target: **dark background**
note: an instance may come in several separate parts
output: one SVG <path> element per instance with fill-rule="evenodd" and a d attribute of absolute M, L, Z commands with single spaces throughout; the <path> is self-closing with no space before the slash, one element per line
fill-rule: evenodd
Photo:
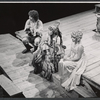
<path fill-rule="evenodd" d="M 33 9 L 38 11 L 40 16 L 40 18 L 43 22 L 43 23 L 58 19 L 64 17 L 68 16 L 81 12 L 85 11 L 96 8 L 94 3 L 0 3 L 0 34 L 11 33 L 13 36 L 15 31 L 22 30 L 24 27 L 25 23 L 28 18 L 28 11 Z"/>

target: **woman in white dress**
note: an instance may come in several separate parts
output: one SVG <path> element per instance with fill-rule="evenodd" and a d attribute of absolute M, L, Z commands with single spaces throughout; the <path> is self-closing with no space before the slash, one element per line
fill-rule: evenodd
<path fill-rule="evenodd" d="M 75 31 L 77 32 L 73 32 L 71 35 L 72 41 L 71 50 L 70 48 L 70 53 L 62 59 L 60 61 L 58 65 L 59 67 L 59 73 L 61 76 L 63 80 L 61 85 L 68 91 L 73 90 L 75 87 L 76 89 L 76 86 L 80 84 L 80 80 L 81 76 L 83 73 L 85 71 L 87 62 L 86 57 L 84 53 L 84 47 L 82 46 L 81 41 L 83 34 L 81 31 Z"/>

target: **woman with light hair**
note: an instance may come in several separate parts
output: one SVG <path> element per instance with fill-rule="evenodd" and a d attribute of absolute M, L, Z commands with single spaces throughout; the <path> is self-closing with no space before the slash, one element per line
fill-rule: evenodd
<path fill-rule="evenodd" d="M 62 79 L 62 84 L 61 84 L 67 91 L 74 90 L 72 89 L 76 88 L 76 86 L 80 84 L 81 73 L 82 75 L 84 71 L 85 71 L 87 62 L 86 57 L 84 52 L 84 48 L 81 43 L 81 41 L 83 34 L 81 31 L 75 31 L 77 32 L 72 32 L 71 36 L 72 40 L 72 43 L 71 48 L 69 54 L 62 59 L 60 61 L 58 65 L 59 69 L 59 74 L 61 75 Z"/>

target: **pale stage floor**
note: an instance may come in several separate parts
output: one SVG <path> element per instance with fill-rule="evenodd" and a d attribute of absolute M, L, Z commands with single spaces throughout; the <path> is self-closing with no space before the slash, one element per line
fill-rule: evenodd
<path fill-rule="evenodd" d="M 24 48 L 25 50 L 25 48 L 21 41 L 17 39 L 9 34 L 4 34 L 6 35 L 0 35 L 0 65 L 1 67 L 12 81 L 16 87 L 17 86 L 22 92 L 23 94 L 26 98 L 48 98 L 50 97 L 55 98 L 60 98 L 69 97 L 61 91 L 58 87 L 58 86 L 51 82 L 49 82 L 38 75 L 33 74 L 33 67 L 31 66 L 29 66 L 29 61 L 30 62 L 32 58 L 32 54 L 31 53 L 23 54 L 21 53 Z M 91 11 L 88 11 L 77 14 L 70 16 L 65 17 L 65 18 L 58 19 L 56 20 L 60 20 L 60 26 L 59 26 L 61 33 L 62 31 L 64 45 L 67 47 L 66 52 L 69 50 L 71 43 L 71 34 L 73 31 L 80 30 L 83 32 L 82 44 L 83 44 L 85 50 L 85 54 L 87 55 L 88 64 L 87 65 L 86 70 L 82 76 L 84 78 L 92 85 L 98 89 L 100 90 L 100 65 L 100 42 L 97 40 L 93 38 L 95 33 L 93 30 L 96 29 L 96 17 L 94 13 L 94 10 L 89 10 Z M 44 28 L 43 39 L 45 39 L 47 35 L 48 29 L 49 26 L 54 24 L 55 20 L 44 24 Z M 25 35 L 24 34 L 21 30 L 19 33 L 17 31 L 17 36 L 20 38 Z M 2 79 L 3 80 L 1 77 L 0 83 Z"/>

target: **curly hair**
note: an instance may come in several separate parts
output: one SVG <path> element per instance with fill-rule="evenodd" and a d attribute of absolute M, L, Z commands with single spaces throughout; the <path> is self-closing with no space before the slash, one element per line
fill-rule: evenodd
<path fill-rule="evenodd" d="M 83 33 L 80 31 L 76 31 L 72 32 L 71 36 L 77 38 L 75 39 L 80 39 L 78 38 L 82 39 Z"/>
<path fill-rule="evenodd" d="M 33 17 L 36 22 L 39 18 L 39 14 L 38 11 L 34 10 L 30 10 L 28 13 L 28 15 L 32 17 L 32 19 Z"/>

